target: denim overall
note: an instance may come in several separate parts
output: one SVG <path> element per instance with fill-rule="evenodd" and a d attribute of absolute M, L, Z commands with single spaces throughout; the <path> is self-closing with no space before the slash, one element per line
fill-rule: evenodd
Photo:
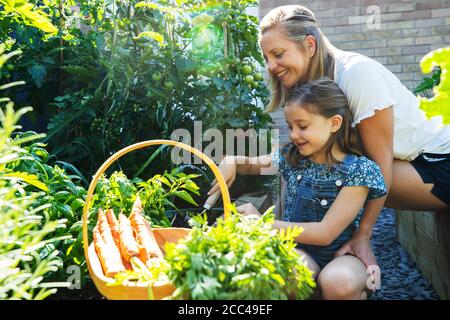
<path fill-rule="evenodd" d="M 332 166 L 335 171 L 335 175 L 339 177 L 333 180 L 319 179 L 314 180 L 308 177 L 303 177 L 300 173 L 297 177 L 297 184 L 296 207 L 293 215 L 290 221 L 295 222 L 320 222 L 324 217 L 336 198 L 350 167 L 358 158 L 353 155 L 347 155 L 342 163 Z M 297 248 L 305 250 L 308 254 L 312 256 L 317 263 L 322 268 L 333 259 L 336 251 L 347 241 L 351 238 L 354 228 L 353 222 L 328 246 L 323 246 L 299 244 Z M 358 213 L 358 217 L 362 210 Z"/>

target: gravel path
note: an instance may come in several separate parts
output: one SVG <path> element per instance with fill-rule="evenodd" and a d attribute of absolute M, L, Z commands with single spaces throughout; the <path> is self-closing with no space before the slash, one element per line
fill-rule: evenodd
<path fill-rule="evenodd" d="M 381 269 L 381 288 L 371 295 L 371 300 L 412 300 L 439 299 L 439 298 L 430 283 L 421 273 L 417 268 L 415 263 L 406 251 L 399 243 L 396 238 L 395 221 L 395 214 L 393 210 L 388 209 L 384 209 L 380 215 L 374 229 L 372 240 L 373 249 Z"/>

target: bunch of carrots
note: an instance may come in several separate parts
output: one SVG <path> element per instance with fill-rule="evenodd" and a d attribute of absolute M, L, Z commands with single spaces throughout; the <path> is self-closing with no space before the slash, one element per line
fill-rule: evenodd
<path fill-rule="evenodd" d="M 118 221 L 112 209 L 110 209 L 105 212 L 100 208 L 98 212 L 98 221 L 93 231 L 93 237 L 95 249 L 101 263 L 104 274 L 108 277 L 113 277 L 117 274 L 126 270 L 136 269 L 141 270 L 146 267 L 150 267 L 155 261 L 159 261 L 163 259 L 163 254 L 152 232 L 148 223 L 142 215 L 143 210 L 140 198 L 137 196 L 132 208 L 129 218 L 120 212 Z"/>

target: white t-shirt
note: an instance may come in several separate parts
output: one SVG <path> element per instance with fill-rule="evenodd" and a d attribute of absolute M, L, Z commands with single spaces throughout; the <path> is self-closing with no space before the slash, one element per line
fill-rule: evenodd
<path fill-rule="evenodd" d="M 352 126 L 356 126 L 361 121 L 374 115 L 376 110 L 380 110 L 392 106 L 394 114 L 394 158 L 411 161 L 422 153 L 432 153 L 441 154 L 450 153 L 450 125 L 444 126 L 441 117 L 434 117 L 428 121 L 423 111 L 419 107 L 419 99 L 401 83 L 397 77 L 377 61 L 357 53 L 337 50 L 335 57 L 335 80 L 348 99 L 354 119 Z"/>

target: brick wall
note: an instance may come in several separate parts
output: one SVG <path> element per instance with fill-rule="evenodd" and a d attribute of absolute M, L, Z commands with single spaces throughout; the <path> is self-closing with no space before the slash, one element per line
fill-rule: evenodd
<path fill-rule="evenodd" d="M 398 238 L 403 247 L 407 250 L 416 263 L 418 267 L 426 277 L 430 280 L 441 299 L 450 299 L 450 211 L 444 212 L 423 212 L 403 211 L 397 210 L 397 230 Z"/>

